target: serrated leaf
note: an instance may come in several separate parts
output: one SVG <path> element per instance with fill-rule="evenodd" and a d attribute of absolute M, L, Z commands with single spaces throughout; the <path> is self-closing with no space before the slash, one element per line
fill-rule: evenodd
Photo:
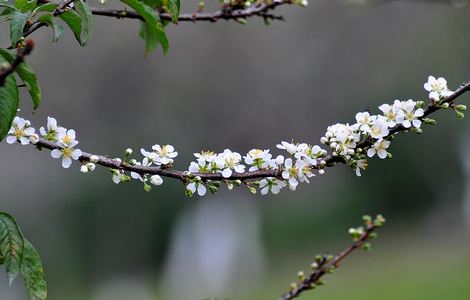
<path fill-rule="evenodd" d="M 177 21 L 179 16 L 180 10 L 180 0 L 168 0 L 168 9 L 172 17 L 172 20 L 175 24 Z"/>
<path fill-rule="evenodd" d="M 93 23 L 93 17 L 92 12 L 89 6 L 86 2 L 82 0 L 77 0 L 79 1 L 75 1 L 75 9 L 77 13 L 81 16 L 82 20 L 82 24 L 83 24 L 81 41 L 80 42 L 82 46 L 84 46 L 88 45 L 89 41 L 91 40 Z"/>
<path fill-rule="evenodd" d="M 61 35 L 62 35 L 64 30 L 63 27 L 58 24 L 53 16 L 54 15 L 47 14 L 45 15 L 43 15 L 38 18 L 38 21 L 41 22 L 48 24 L 53 30 L 53 38 L 52 43 L 56 43 L 59 39 Z"/>
<path fill-rule="evenodd" d="M 82 19 L 74 10 L 68 9 L 63 13 L 58 16 L 66 23 L 73 33 L 77 41 L 81 44 L 82 23 Z"/>
<path fill-rule="evenodd" d="M 32 99 L 33 105 L 33 109 L 37 109 L 39 107 L 41 100 L 41 89 L 35 73 L 31 66 L 25 62 L 20 63 L 15 70 L 24 83 Z M 4 58 L 10 63 L 15 59 L 14 55 L 6 50 L 0 48 L 0 55 Z"/>
<path fill-rule="evenodd" d="M 9 215 L 0 211 L 0 252 L 3 257 L 7 275 L 10 285 L 20 272 L 22 262 L 23 258 L 24 243 L 24 239 L 14 219 Z"/>
<path fill-rule="evenodd" d="M 24 283 L 28 291 L 31 300 L 47 300 L 47 285 L 43 268 L 39 254 L 29 241 L 25 239 L 24 242 L 23 261 L 21 267 L 21 274 L 23 278 Z"/>
<path fill-rule="evenodd" d="M 6 79 L 3 86 L 0 89 L 0 142 L 6 136 L 8 132 L 11 127 L 12 122 L 17 112 L 18 107 L 19 103 L 19 97 L 17 84 L 16 80 L 14 76 L 10 75 Z M 0 56 L 0 64 L 7 63 L 7 61 Z"/>
<path fill-rule="evenodd" d="M 10 29 L 10 38 L 12 45 L 16 45 L 22 36 L 24 28 L 26 24 L 29 14 L 27 13 L 23 13 L 19 11 L 15 11 L 11 14 Z"/>
<path fill-rule="evenodd" d="M 144 39 L 146 44 L 145 49 L 146 54 L 150 52 L 156 48 L 159 43 L 161 44 L 163 49 L 164 53 L 168 53 L 169 44 L 164 30 L 159 21 L 159 17 L 156 13 L 154 9 L 140 1 L 136 0 L 120 0 L 124 3 L 132 8 L 143 18 L 144 22 L 143 30 L 141 35 Z"/>

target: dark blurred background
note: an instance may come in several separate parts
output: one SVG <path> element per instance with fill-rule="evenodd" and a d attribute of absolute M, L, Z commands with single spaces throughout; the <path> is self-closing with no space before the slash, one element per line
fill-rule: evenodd
<path fill-rule="evenodd" d="M 316 253 L 334 252 L 349 244 L 347 229 L 360 223 L 361 215 L 383 213 L 388 221 L 370 253 L 356 253 L 319 290 L 309 293 L 302 299 L 470 299 L 470 128 L 468 120 L 459 121 L 452 112 L 437 113 L 438 126 L 424 128 L 424 135 L 401 135 L 392 145 L 393 160 L 373 160 L 361 179 L 341 165 L 294 192 L 283 191 L 279 196 L 253 196 L 243 189 L 187 199 L 179 182 L 166 179 L 164 185 L 146 194 L 138 182 L 115 186 L 107 169 L 100 168 L 92 174 L 82 175 L 77 166 L 64 170 L 48 151 L 0 143 L 1 209 L 15 216 L 23 231 L 41 253 L 48 279 L 50 299 L 137 300 L 164 299 L 277 299 L 301 269 L 306 269 Z M 288 21 L 265 26 L 261 20 L 252 19 L 245 25 L 229 22 L 168 25 L 171 50 L 165 57 L 160 50 L 144 58 L 143 42 L 137 36 L 138 22 L 96 16 L 93 42 L 82 49 L 67 30 L 57 45 L 51 45 L 51 30 L 41 29 L 34 35 L 38 45 L 28 61 L 39 74 L 44 98 L 40 109 L 33 115 L 28 97 L 22 97 L 22 115 L 39 128 L 49 115 L 56 117 L 61 125 L 77 131 L 81 150 L 121 157 L 125 148 L 147 148 L 156 143 L 174 145 L 179 153 L 175 168 L 187 169 L 193 152 L 210 149 L 221 151 L 227 148 L 243 153 L 254 147 L 275 149 L 276 142 L 293 139 L 317 144 L 329 124 L 353 121 L 355 113 L 398 99 L 426 99 L 422 86 L 428 75 L 446 76 L 452 89 L 470 77 L 469 6 L 463 1 L 353 1 L 311 0 L 307 8 L 292 6 L 279 9 Z M 27 299 L 19 280 L 10 289 L 0 275 L 0 300 Z M 185 0 L 182 11 L 194 11 L 198 3 Z M 8 28 L 2 24 L 0 43 L 8 43 Z"/>

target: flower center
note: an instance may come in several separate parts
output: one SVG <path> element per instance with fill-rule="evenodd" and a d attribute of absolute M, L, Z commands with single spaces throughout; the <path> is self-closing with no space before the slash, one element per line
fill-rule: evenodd
<path fill-rule="evenodd" d="M 63 151 L 62 150 L 64 156 L 67 157 L 71 157 L 72 155 L 72 151 L 74 151 L 70 148 L 64 148 Z"/>
<path fill-rule="evenodd" d="M 69 135 L 65 135 L 63 139 L 63 142 L 68 145 L 69 144 L 72 142 L 73 138 Z"/>
<path fill-rule="evenodd" d="M 19 138 L 23 137 L 24 133 L 24 129 L 20 129 L 18 127 L 15 132 L 15 136 L 18 138 Z"/>

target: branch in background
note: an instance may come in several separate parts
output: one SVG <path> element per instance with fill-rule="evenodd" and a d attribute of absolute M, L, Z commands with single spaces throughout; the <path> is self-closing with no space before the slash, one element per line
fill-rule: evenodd
<path fill-rule="evenodd" d="M 299 297 L 303 292 L 314 289 L 316 286 L 323 285 L 321 278 L 325 275 L 331 273 L 341 265 L 339 264 L 355 250 L 361 248 L 366 250 L 370 250 L 370 244 L 367 242 L 373 239 L 378 235 L 374 231 L 379 228 L 385 223 L 385 219 L 379 214 L 374 220 L 369 216 L 363 216 L 364 225 L 357 228 L 351 228 L 349 232 L 353 240 L 353 244 L 334 257 L 330 255 L 317 256 L 311 266 L 312 270 L 310 274 L 307 277 L 301 270 L 298 274 L 299 282 L 292 283 L 289 291 L 282 296 L 279 300 L 290 300 Z"/>
<path fill-rule="evenodd" d="M 180 14 L 177 22 L 186 22 L 184 21 L 195 22 L 202 21 L 215 22 L 219 20 L 239 20 L 254 17 L 261 17 L 266 20 L 285 20 L 282 16 L 269 13 L 272 9 L 273 10 L 279 6 L 293 3 L 292 0 L 278 0 L 268 4 L 266 3 L 254 4 L 250 7 L 245 9 L 222 9 L 218 11 L 210 13 L 206 13 L 200 12 Z M 91 8 L 93 14 L 103 16 L 114 17 L 119 19 L 123 18 L 138 19 L 142 20 L 142 16 L 133 11 L 96 8 Z M 48 26 L 48 24 L 40 22 L 35 23 L 24 32 L 23 37 L 26 37 L 42 27 Z M 66 11 L 67 6 L 75 0 L 65 0 L 61 4 L 53 14 L 57 16 Z M 160 13 L 160 19 L 171 21 L 173 17 L 168 13 Z"/>
<path fill-rule="evenodd" d="M 0 87 L 3 86 L 5 81 L 8 76 L 12 74 L 21 63 L 24 62 L 25 57 L 30 54 L 34 47 L 34 40 L 30 39 L 28 39 L 25 44 L 23 48 L 18 48 L 17 51 L 15 59 L 11 62 L 7 68 L 0 70 Z"/>
<path fill-rule="evenodd" d="M 79 159 L 82 162 L 92 162 L 105 167 L 126 171 L 134 172 L 143 175 L 147 174 L 152 175 L 158 175 L 171 178 L 179 179 L 185 183 L 190 178 L 187 171 L 183 171 L 171 169 L 171 166 L 163 167 L 154 167 L 134 165 L 114 159 L 111 159 L 106 156 L 83 152 Z M 261 170 L 249 172 L 238 173 L 234 172 L 229 178 L 225 177 L 220 173 L 192 173 L 190 177 L 199 176 L 203 182 L 212 181 L 216 180 L 221 181 L 240 180 L 244 182 L 248 180 L 260 179 L 270 177 L 282 179 L 282 169 L 273 169 L 269 170 Z M 445 99 L 439 102 L 431 102 L 426 108 L 422 117 L 418 118 L 421 120 L 446 106 L 453 107 L 454 102 L 457 98 L 470 90 L 470 81 L 462 84 L 458 89 Z M 311 166 L 313 170 L 319 170 L 325 167 L 332 167 L 339 163 L 346 163 L 343 157 L 330 154 L 323 158 L 319 159 L 316 164 Z M 54 142 L 39 138 L 36 146 L 50 150 L 62 149 Z M 407 128 L 400 124 L 390 129 L 390 134 L 386 137 L 389 139 L 401 132 L 409 131 L 411 129 Z M 366 149 L 372 145 L 374 141 L 370 138 L 362 141 L 358 144 L 357 148 Z M 92 156 L 98 157 L 98 160 L 92 158 Z"/>
<path fill-rule="evenodd" d="M 202 21 L 215 22 L 221 20 L 235 20 L 244 19 L 252 17 L 261 17 L 270 20 L 285 20 L 282 16 L 272 14 L 268 12 L 276 8 L 276 7 L 287 4 L 293 4 L 292 0 L 278 0 L 280 1 L 275 1 L 269 4 L 265 3 L 254 4 L 248 8 L 244 9 L 222 9 L 218 11 L 207 13 L 200 12 L 180 14 L 178 18 L 178 22 L 183 22 L 187 21 L 192 22 Z M 94 15 L 113 17 L 119 18 L 142 19 L 140 15 L 135 12 L 131 12 L 126 10 L 117 10 L 97 8 L 91 7 L 92 11 Z M 171 14 L 165 13 L 160 13 L 160 19 L 171 21 L 172 18 Z"/>
<path fill-rule="evenodd" d="M 65 12 L 75 0 L 63 0 L 54 11 L 53 14 L 55 16 L 57 16 Z"/>

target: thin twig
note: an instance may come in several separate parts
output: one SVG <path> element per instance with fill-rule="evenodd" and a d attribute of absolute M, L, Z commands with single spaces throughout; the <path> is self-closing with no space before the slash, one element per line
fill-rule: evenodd
<path fill-rule="evenodd" d="M 320 283 L 320 279 L 325 275 L 338 268 L 343 260 L 350 255 L 353 251 L 362 247 L 372 238 L 372 233 L 377 229 L 382 226 L 384 220 L 381 216 L 377 216 L 383 220 L 378 223 L 375 221 L 366 223 L 364 227 L 364 232 L 347 248 L 334 257 L 329 258 L 327 255 L 320 257 L 315 264 L 313 270 L 309 275 L 302 279 L 300 283 L 292 286 L 290 291 L 286 292 L 279 300 L 290 300 L 299 297 L 304 292 L 312 289 Z"/>
<path fill-rule="evenodd" d="M 173 169 L 169 166 L 165 168 L 159 167 L 153 167 L 133 165 L 115 160 L 102 155 L 95 155 L 99 157 L 97 164 L 105 167 L 138 173 L 142 175 L 146 174 L 155 175 L 178 179 L 186 183 L 188 177 L 187 172 Z M 234 173 L 229 178 L 225 178 L 219 173 L 193 173 L 192 176 L 199 176 L 204 181 L 215 180 L 219 181 L 226 180 L 239 180 L 243 181 L 259 179 L 269 177 L 281 178 L 281 170 L 260 170 L 258 171 L 239 173 Z M 312 166 L 312 170 L 318 169 L 322 160 L 326 163 L 325 167 L 333 167 L 337 163 L 345 163 L 344 159 L 339 156 L 327 155 L 326 157 L 317 160 L 317 164 Z M 441 102 L 452 104 L 457 98 L 470 90 L 470 81 L 464 83 L 452 94 Z M 36 146 L 51 150 L 60 148 L 56 143 L 40 138 Z M 437 103 L 432 102 L 425 108 L 424 115 L 420 118 L 421 120 L 439 110 L 442 109 Z M 401 125 L 397 125 L 391 129 L 388 137 L 410 130 Z M 358 143 L 358 148 L 366 149 L 372 145 L 372 140 L 366 139 Z M 83 162 L 89 162 L 94 154 L 83 152 L 79 160 Z"/>
<path fill-rule="evenodd" d="M 0 70 L 0 87 L 4 85 L 6 79 L 9 75 L 13 74 L 17 67 L 23 62 L 24 62 L 25 57 L 30 54 L 34 47 L 34 42 L 32 39 L 28 39 L 30 40 L 27 40 L 24 47 L 22 48 L 18 48 L 17 51 L 15 59 L 11 62 L 7 68 L 3 70 Z"/>

